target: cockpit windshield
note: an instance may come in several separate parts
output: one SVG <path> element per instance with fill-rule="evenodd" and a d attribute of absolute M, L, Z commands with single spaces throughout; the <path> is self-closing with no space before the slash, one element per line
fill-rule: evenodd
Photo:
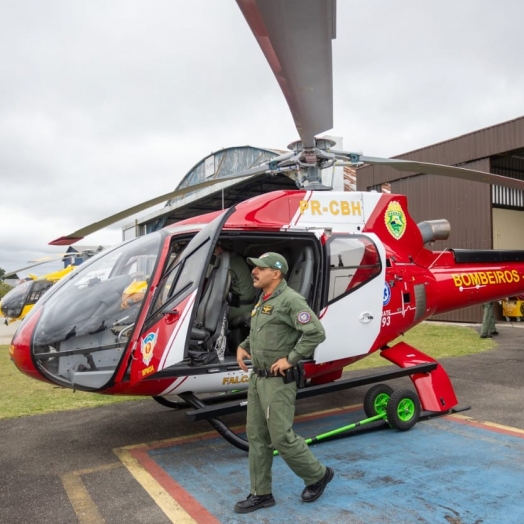
<path fill-rule="evenodd" d="M 158 257 L 163 236 L 162 232 L 155 232 L 124 244 L 113 250 L 101 254 L 76 270 L 67 281 L 62 283 L 59 289 L 46 300 L 36 327 L 32 347 L 33 356 L 45 376 L 59 384 L 85 390 L 96 390 L 106 385 L 113 375 L 120 361 L 134 327 L 143 299 L 147 292 Z"/>
<path fill-rule="evenodd" d="M 21 315 L 23 308 L 26 304 L 29 295 L 34 284 L 34 280 L 30 280 L 21 283 L 4 296 L 1 302 L 1 309 L 3 316 L 11 318 L 17 318 Z"/>

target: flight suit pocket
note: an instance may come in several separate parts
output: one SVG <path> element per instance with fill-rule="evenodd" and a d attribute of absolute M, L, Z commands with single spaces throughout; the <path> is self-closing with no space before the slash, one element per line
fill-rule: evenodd
<path fill-rule="evenodd" d="M 295 411 L 296 384 L 285 384 L 281 383 L 274 388 L 278 389 L 278 393 L 274 393 L 270 407 L 269 417 L 267 419 L 268 428 L 273 446 L 283 455 L 292 453 L 296 445 L 296 438 L 292 428 Z"/>
<path fill-rule="evenodd" d="M 273 323 L 265 323 L 260 326 L 258 331 L 257 336 L 258 345 L 265 351 L 277 350 L 279 336 L 278 338 L 279 331 L 278 326 Z"/>

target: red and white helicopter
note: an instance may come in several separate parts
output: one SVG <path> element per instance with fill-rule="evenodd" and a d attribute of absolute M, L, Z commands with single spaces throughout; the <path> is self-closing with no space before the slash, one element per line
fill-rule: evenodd
<path fill-rule="evenodd" d="M 236 343 L 249 330 L 249 317 L 230 327 L 225 320 L 230 296 L 227 252 L 215 260 L 212 253 L 219 240 L 244 257 L 257 257 L 270 250 L 282 253 L 290 264 L 288 283 L 305 297 L 321 319 L 328 335 L 310 360 L 301 363 L 300 397 L 409 374 L 419 396 L 410 405 L 435 413 L 449 412 L 458 402 L 446 371 L 435 360 L 405 343 L 389 344 L 409 329 L 436 314 L 524 293 L 524 251 L 430 250 L 428 244 L 449 235 L 449 224 L 444 220 L 415 223 L 409 214 L 406 196 L 373 192 L 335 192 L 322 185 L 321 170 L 337 165 L 385 164 L 403 171 L 436 174 L 524 189 L 524 182 L 477 171 L 402 160 L 365 157 L 357 153 L 333 150 L 331 140 L 315 137 L 333 127 L 331 40 L 334 36 L 335 2 L 328 0 L 237 0 L 281 87 L 293 115 L 301 141 L 291 144 L 290 152 L 232 178 L 286 176 L 295 180 L 298 188 L 259 195 L 228 209 L 191 218 L 108 250 L 91 259 L 54 286 L 29 313 L 14 336 L 10 351 L 16 366 L 28 376 L 64 387 L 107 394 L 152 396 L 169 407 L 196 407 L 192 418 L 208 418 L 215 428 L 236 446 L 246 445 L 216 417 L 239 408 L 250 376 L 236 364 Z M 344 367 L 376 351 L 399 367 L 393 372 L 357 381 L 341 380 Z M 139 205 L 52 242 L 63 246 L 153 204 L 224 181 L 220 179 L 182 189 Z M 387 388 L 375 388 L 371 403 L 376 408 Z M 241 391 L 227 395 L 202 396 L 202 394 Z M 181 400 L 168 399 L 177 394 Z"/>

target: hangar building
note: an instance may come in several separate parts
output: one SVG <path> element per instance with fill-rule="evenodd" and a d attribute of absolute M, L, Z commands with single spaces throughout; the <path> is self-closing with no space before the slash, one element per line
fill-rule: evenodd
<path fill-rule="evenodd" d="M 451 223 L 451 234 L 448 240 L 435 242 L 431 249 L 440 250 L 448 247 L 476 249 L 524 249 L 524 192 L 497 186 L 422 173 L 418 174 L 400 172 L 387 167 L 366 165 L 358 169 L 355 176 L 354 170 L 346 168 L 340 173 L 344 190 L 373 190 L 404 194 L 408 197 L 409 210 L 415 221 L 445 218 Z M 524 180 L 524 117 L 512 120 L 397 156 L 397 158 L 464 167 Z M 284 175 L 264 175 L 238 181 L 230 180 L 168 202 L 165 207 L 124 227 L 124 239 L 145 234 L 192 216 L 229 207 L 248 198 L 274 190 L 296 188 L 294 181 Z M 243 146 L 227 148 L 209 155 L 196 164 L 184 177 L 178 187 L 183 188 L 214 178 L 223 178 L 248 169 L 284 152 L 279 150 Z M 462 322 L 481 322 L 483 308 L 476 306 L 436 317 L 439 320 Z"/>

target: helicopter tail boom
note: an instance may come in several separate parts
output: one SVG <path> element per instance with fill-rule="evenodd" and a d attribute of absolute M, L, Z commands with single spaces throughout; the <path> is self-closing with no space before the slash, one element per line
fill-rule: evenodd
<path fill-rule="evenodd" d="M 499 300 L 524 293 L 524 251 L 512 250 L 473 250 L 457 249 L 438 253 L 432 253 L 433 261 L 426 260 L 427 265 L 435 279 L 435 292 L 439 297 L 433 314 L 439 314 L 465 307 L 476 305 Z M 424 254 L 417 260 L 418 264 L 424 256 Z"/>

